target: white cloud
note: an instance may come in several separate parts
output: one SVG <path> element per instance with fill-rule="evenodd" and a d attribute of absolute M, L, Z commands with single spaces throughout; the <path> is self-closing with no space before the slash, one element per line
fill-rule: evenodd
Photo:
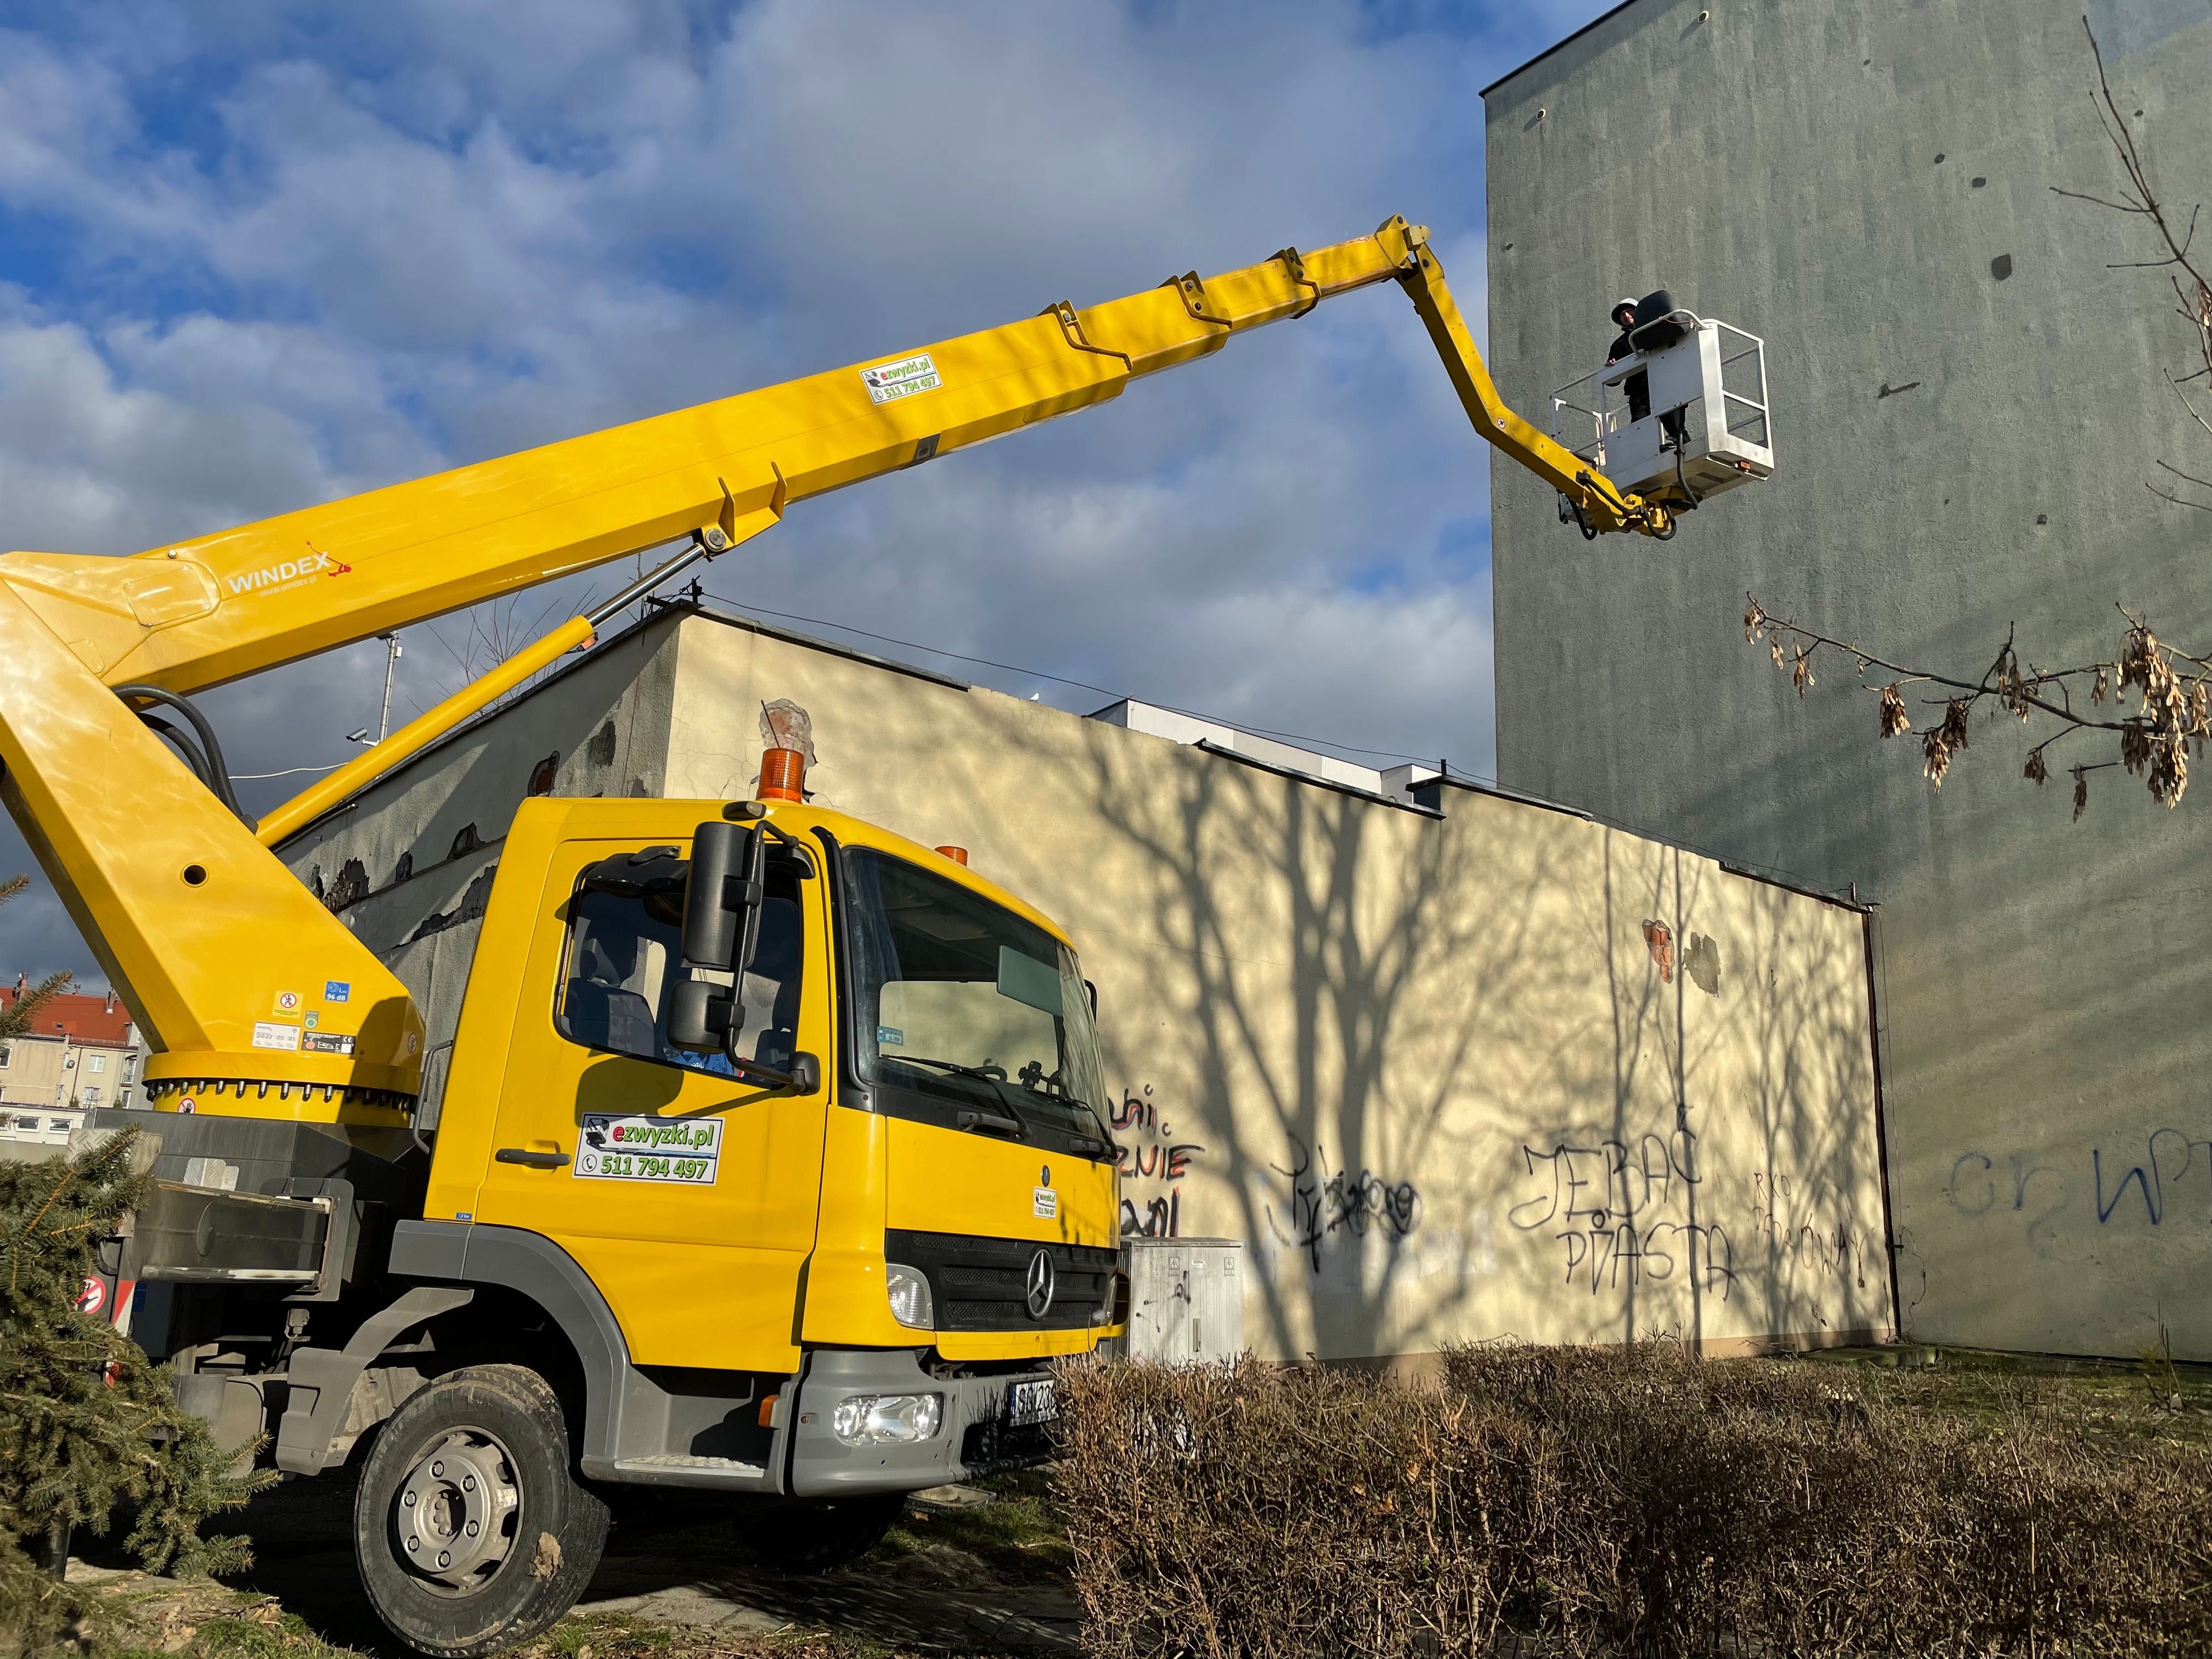
<path fill-rule="evenodd" d="M 1393 210 L 1434 226 L 1471 322 L 1482 319 L 1480 84 L 1602 9 L 1601 0 L 1559 0 L 1492 15 L 1309 0 L 1259 8 L 763 0 L 750 5 L 397 0 L 357 15 L 244 0 L 225 8 L 87 8 L 66 33 L 0 36 L 0 210 L 58 228 L 55 268 L 0 305 L 0 544 L 116 552 L 1029 314 L 1050 300 L 1101 301 L 1192 265 L 1208 271 L 1364 232 Z M 1271 726 L 1487 766 L 1491 746 L 1488 598 L 1481 555 L 1488 465 L 1407 306 L 1387 291 L 1352 298 L 1129 392 L 1115 405 L 807 507 L 714 574 L 723 592 Z M 374 715 L 382 653 L 371 645 L 215 696 L 237 771 L 338 759 L 337 734 Z M 53 920 L 13 906 L 4 932 L 17 957 L 85 963 Z M 426 637 L 404 663 L 400 708 L 428 701 L 452 666 Z"/>

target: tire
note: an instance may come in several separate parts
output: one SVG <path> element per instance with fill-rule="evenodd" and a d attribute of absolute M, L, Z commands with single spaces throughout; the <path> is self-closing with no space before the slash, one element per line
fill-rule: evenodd
<path fill-rule="evenodd" d="M 769 1564 L 793 1574 L 822 1573 L 848 1565 L 874 1548 L 904 1510 L 907 1494 L 895 1492 L 822 1500 L 761 1510 L 739 1516 L 736 1524 L 741 1540 Z"/>
<path fill-rule="evenodd" d="M 597 1569 L 607 1535 L 608 1513 L 603 1503 L 573 1477 L 565 1415 L 552 1389 L 536 1372 L 512 1364 L 469 1367 L 440 1377 L 413 1395 L 384 1425 L 363 1467 L 356 1498 L 353 1533 L 361 1580 L 374 1609 L 389 1631 L 416 1652 L 442 1659 L 470 1659 L 527 1639 L 550 1626 L 574 1604 Z"/>

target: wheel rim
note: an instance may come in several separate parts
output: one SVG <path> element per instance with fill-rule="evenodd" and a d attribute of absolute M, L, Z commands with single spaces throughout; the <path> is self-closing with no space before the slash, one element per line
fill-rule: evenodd
<path fill-rule="evenodd" d="M 463 1597 L 482 1589 L 503 1567 L 515 1547 L 522 1496 L 514 1460 L 499 1439 L 480 1429 L 464 1427 L 447 1431 L 423 1448 L 395 1493 L 392 1517 L 396 1555 L 431 1593 Z"/>

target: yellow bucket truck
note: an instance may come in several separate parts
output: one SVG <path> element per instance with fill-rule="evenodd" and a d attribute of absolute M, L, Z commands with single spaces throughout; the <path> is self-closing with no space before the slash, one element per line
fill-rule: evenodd
<path fill-rule="evenodd" d="M 879 1538 L 903 1492 L 1045 1456 L 1055 1409 L 1051 1364 L 1120 1330 L 1116 1188 L 1092 997 L 1066 933 L 957 858 L 805 802 L 787 753 L 770 751 L 753 801 L 532 799 L 516 812 L 483 920 L 434 1129 L 422 1103 L 425 1020 L 398 979 L 269 849 L 569 650 L 661 581 L 770 527 L 796 502 L 1117 397 L 1125 386 L 1339 294 L 1390 280 L 1412 295 L 1480 434 L 1553 484 L 1586 531 L 1672 534 L 1674 501 L 1631 494 L 1502 405 L 1420 229 L 1393 217 L 1372 235 L 1090 307 L 1060 303 L 1024 321 L 120 558 L 16 551 L 0 558 L 0 795 L 151 1044 L 147 1111 L 94 1113 L 97 1125 L 145 1131 L 157 1182 L 124 1246 L 138 1335 L 234 1445 L 268 1435 L 277 1467 L 298 1477 L 356 1466 L 357 1562 L 370 1601 L 395 1635 L 425 1654 L 474 1656 L 529 1637 L 569 1607 L 595 1571 L 616 1486 L 684 1487 L 724 1494 L 768 1553 L 798 1567 L 847 1559 Z M 263 818 L 242 811 L 195 692 L 672 542 L 674 556 Z"/>

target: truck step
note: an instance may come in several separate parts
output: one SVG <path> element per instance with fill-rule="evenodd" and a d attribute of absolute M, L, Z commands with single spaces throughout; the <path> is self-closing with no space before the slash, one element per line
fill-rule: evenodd
<path fill-rule="evenodd" d="M 642 1483 L 693 1486 L 735 1486 L 756 1489 L 767 1477 L 766 1467 L 729 1459 L 702 1455 L 663 1454 L 616 1459 L 611 1470 L 614 1479 Z"/>

